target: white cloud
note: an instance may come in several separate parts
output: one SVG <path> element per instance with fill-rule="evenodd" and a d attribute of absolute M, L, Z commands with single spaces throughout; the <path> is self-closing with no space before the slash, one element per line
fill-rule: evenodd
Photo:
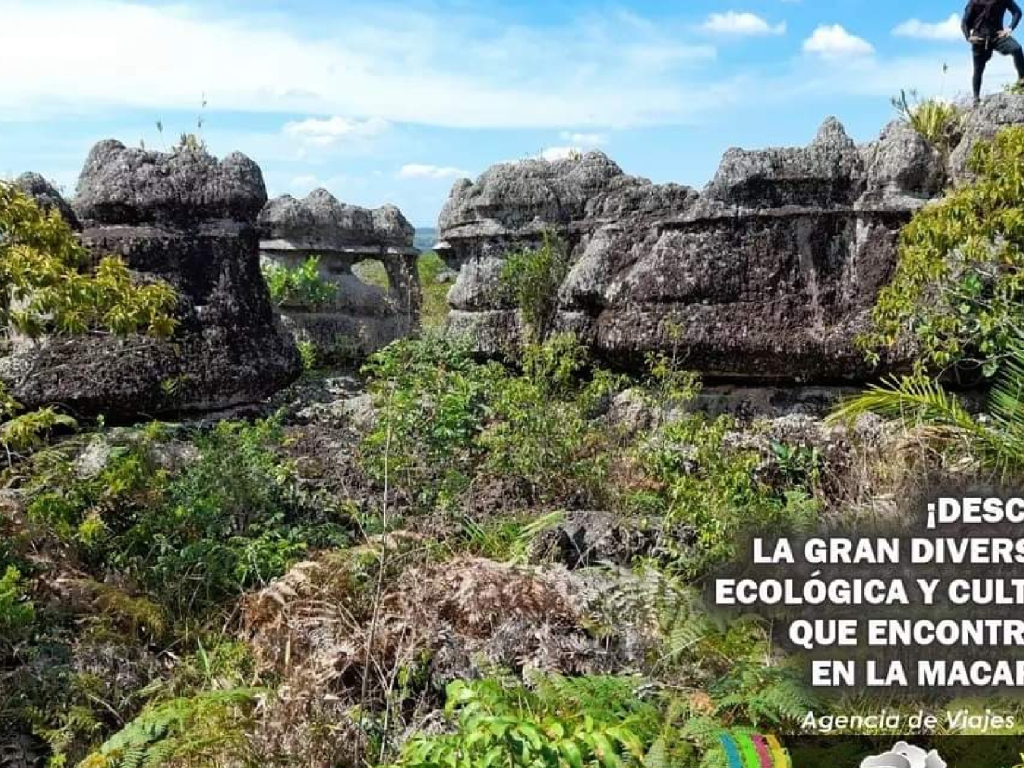
<path fill-rule="evenodd" d="M 840 25 L 820 25 L 808 39 L 804 41 L 803 48 L 804 52 L 817 54 L 827 58 L 871 55 L 874 51 L 873 46 L 864 39 L 851 34 Z"/>
<path fill-rule="evenodd" d="M 893 34 L 897 36 L 931 40 L 938 40 L 959 41 L 963 39 L 960 17 L 954 13 L 944 21 L 933 23 L 924 22 L 915 18 L 905 21 L 893 29 Z"/>
<path fill-rule="evenodd" d="M 458 128 L 630 127 L 679 122 L 735 99 L 727 83 L 716 89 L 699 76 L 678 77 L 714 57 L 715 47 L 681 40 L 678 25 L 656 24 L 621 12 L 587 16 L 539 29 L 484 14 L 431 14 L 388 3 L 359 3 L 341 18 L 327 14 L 304 29 L 294 17 L 266 15 L 245 5 L 201 4 L 196 0 L 156 4 L 135 0 L 0 0 L 0 72 L 22 71 L 25 61 L 34 61 L 31 77 L 0 77 L 0 120 L 30 119 L 134 109 L 169 118 L 174 110 L 195 110 L 204 91 L 211 112 L 224 111 L 359 117 Z M 45 30 L 47 56 L 38 57 L 39 31 Z"/>
<path fill-rule="evenodd" d="M 784 21 L 773 25 L 758 15 L 747 12 L 728 11 L 724 13 L 712 13 L 701 27 L 705 30 L 713 33 L 745 36 L 780 35 L 786 33 L 786 25 Z"/>
<path fill-rule="evenodd" d="M 563 140 L 568 142 L 577 147 L 587 147 L 591 148 L 605 145 L 608 140 L 607 135 L 600 133 L 580 133 L 568 131 L 562 131 L 560 136 Z"/>
<path fill-rule="evenodd" d="M 297 190 L 310 190 L 321 185 L 317 176 L 310 174 L 305 174 L 294 177 L 290 180 L 288 185 L 290 189 Z"/>
<path fill-rule="evenodd" d="M 331 118 L 321 119 L 312 118 L 300 121 L 289 122 L 282 129 L 284 134 L 305 144 L 317 147 L 330 147 L 347 140 L 371 139 L 380 135 L 390 128 L 390 123 L 380 118 L 370 118 L 363 121 L 336 116 Z"/>
<path fill-rule="evenodd" d="M 399 178 L 412 179 L 438 179 L 461 178 L 470 176 L 469 172 L 454 167 L 446 166 L 439 166 L 427 164 L 407 164 L 402 166 L 398 174 Z"/>

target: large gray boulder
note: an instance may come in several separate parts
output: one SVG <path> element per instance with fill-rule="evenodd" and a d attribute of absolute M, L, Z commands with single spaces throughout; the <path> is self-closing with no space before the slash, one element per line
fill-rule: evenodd
<path fill-rule="evenodd" d="M 373 210 L 343 203 L 322 188 L 299 200 L 287 195 L 269 201 L 259 215 L 261 259 L 266 266 L 295 269 L 311 256 L 319 258 L 319 279 L 335 285 L 334 297 L 324 305 L 310 307 L 294 301 L 284 303 L 277 308 L 284 322 L 298 340 L 312 342 L 321 360 L 358 360 L 419 328 L 421 293 L 416 263 L 418 252 L 413 246 L 415 230 L 396 206 L 388 205 Z M 382 262 L 387 279 L 387 289 L 361 281 L 353 268 L 367 259 Z"/>
<path fill-rule="evenodd" d="M 301 366 L 293 340 L 276 320 L 260 270 L 255 217 L 267 199 L 261 170 L 245 156 L 234 154 L 219 162 L 204 151 L 183 150 L 167 154 L 127 148 L 115 141 L 104 141 L 91 151 L 78 184 L 75 212 L 82 225 L 81 242 L 96 255 L 116 254 L 124 258 L 138 282 L 164 280 L 177 290 L 177 332 L 169 341 L 143 337 L 118 338 L 103 334 L 37 340 L 15 339 L 9 354 L 0 360 L 0 376 L 14 397 L 28 407 L 59 404 L 77 415 L 102 415 L 121 420 L 184 411 L 207 411 L 258 401 L 295 379 Z"/>
<path fill-rule="evenodd" d="M 457 181 L 439 220 L 442 255 L 461 273 L 449 295 L 451 332 L 472 336 L 483 353 L 513 350 L 523 335 L 519 316 L 494 287 L 508 251 L 537 245 L 545 231 L 555 231 L 568 245 L 571 269 L 559 290 L 557 328 L 575 331 L 605 362 L 639 368 L 648 352 L 668 352 L 708 376 L 785 382 L 857 380 L 873 376 L 854 340 L 868 325 L 871 305 L 893 271 L 899 230 L 916 210 L 941 189 L 945 173 L 941 156 L 912 130 L 893 125 L 873 144 L 858 148 L 835 119 L 828 119 L 808 147 L 728 151 L 704 193 L 627 176 L 601 152 L 552 163 L 536 160 L 493 167 L 475 182 Z"/>

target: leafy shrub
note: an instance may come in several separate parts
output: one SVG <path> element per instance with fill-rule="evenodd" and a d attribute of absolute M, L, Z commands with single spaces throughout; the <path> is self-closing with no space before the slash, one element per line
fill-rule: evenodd
<path fill-rule="evenodd" d="M 483 469 L 495 476 L 511 480 L 527 493 L 528 500 L 544 505 L 570 504 L 581 507 L 601 506 L 607 499 L 608 470 L 613 457 L 609 433 L 594 420 L 597 406 L 618 384 L 617 378 L 604 371 L 597 371 L 590 380 L 581 383 L 579 379 L 587 362 L 586 351 L 571 334 L 557 334 L 542 345 L 528 345 L 522 352 L 522 375 L 499 379 L 491 401 L 492 423 L 481 436 L 480 444 L 487 451 Z"/>
<path fill-rule="evenodd" d="M 466 343 L 438 337 L 397 342 L 373 357 L 366 368 L 379 417 L 363 445 L 363 459 L 374 476 L 382 480 L 386 469 L 395 484 L 411 492 L 420 508 L 451 507 L 473 478 L 487 476 L 508 481 L 526 493 L 530 501 L 546 504 L 595 502 L 602 497 L 609 459 L 605 430 L 592 419 L 597 404 L 613 386 L 614 377 L 600 371 L 582 385 L 577 379 L 586 364 L 586 353 L 573 337 L 559 334 L 543 345 L 528 345 L 523 351 L 522 372 L 518 375 L 495 363 L 475 363 Z"/>
<path fill-rule="evenodd" d="M 363 460 L 372 475 L 381 481 L 386 477 L 413 493 L 417 503 L 429 508 L 436 504 L 447 505 L 466 488 L 479 455 L 477 437 L 488 417 L 489 396 L 503 372 L 497 364 L 482 365 L 474 361 L 468 343 L 436 335 L 428 335 L 423 338 L 397 341 L 372 357 L 363 370 L 369 375 L 368 389 L 380 414 L 362 447 Z"/>
<path fill-rule="evenodd" d="M 942 153 L 947 156 L 959 140 L 962 127 L 963 113 L 954 103 L 935 98 L 920 100 L 915 91 L 901 91 L 900 96 L 891 100 L 902 120 L 906 122 Z"/>
<path fill-rule="evenodd" d="M 168 284 L 161 282 L 144 285 L 134 285 L 123 259 L 112 256 L 102 258 L 94 269 L 90 269 L 92 259 L 56 210 L 44 213 L 33 200 L 9 183 L 0 183 L 0 325 L 11 326 L 30 337 L 45 333 L 81 333 L 92 330 L 103 330 L 123 334 L 144 332 L 157 336 L 169 336 L 176 325 L 171 315 L 176 302 L 175 292 Z"/>
<path fill-rule="evenodd" d="M 315 369 L 318 363 L 318 356 L 316 346 L 312 341 L 306 340 L 302 340 L 297 343 L 297 347 L 300 355 L 303 371 L 309 372 Z"/>
<path fill-rule="evenodd" d="M 78 768 L 159 768 L 165 765 L 217 765 L 219 760 L 228 757 L 242 765 L 255 762 L 244 760 L 250 749 L 246 728 L 250 725 L 258 691 L 243 689 L 207 692 L 164 702 L 146 708 L 140 715 L 81 762 Z"/>
<path fill-rule="evenodd" d="M 1024 179 L 1024 127 L 1015 126 L 1001 130 L 992 142 L 979 142 L 970 163 L 977 180 L 950 193 L 943 200 L 920 210 L 901 233 L 898 262 L 892 283 L 881 292 L 873 312 L 875 330 L 861 340 L 873 360 L 879 360 L 877 350 L 910 342 L 920 349 L 919 367 L 943 369 L 956 364 L 979 366 L 985 377 L 994 375 L 1014 340 L 1019 338 L 1024 314 L 1024 212 L 1019 203 Z"/>
<path fill-rule="evenodd" d="M 4 642 L 11 642 L 33 623 L 35 618 L 35 611 L 32 602 L 27 599 L 27 587 L 22 579 L 20 571 L 12 566 L 8 566 L 0 577 L 0 649 Z"/>
<path fill-rule="evenodd" d="M 321 278 L 319 267 L 320 257 L 309 256 L 299 267 L 292 268 L 276 265 L 264 266 L 263 273 L 273 302 L 278 305 L 300 305 L 312 308 L 319 308 L 332 301 L 337 291 L 337 285 Z"/>
<path fill-rule="evenodd" d="M 517 685 L 507 688 L 494 679 L 468 683 L 456 681 L 448 686 L 446 712 L 457 719 L 458 730 L 455 734 L 413 738 L 404 748 L 397 765 L 406 768 L 439 768 L 446 766 L 521 768 L 606 768 L 643 765 L 646 752 L 656 738 L 661 717 L 657 707 L 636 697 L 637 680 L 603 677 L 573 679 L 551 677 L 539 679 L 536 691 Z"/>
<path fill-rule="evenodd" d="M 29 493 L 29 515 L 64 541 L 73 545 L 79 558 L 93 567 L 116 567 L 180 617 L 212 607 L 247 588 L 264 584 L 282 574 L 309 547 L 343 542 L 345 538 L 338 525 L 311 515 L 298 491 L 293 471 L 274 450 L 281 440 L 279 428 L 272 420 L 250 425 L 224 421 L 209 432 L 194 437 L 199 456 L 172 475 L 157 462 L 160 433 L 156 428 L 133 444 L 116 449 L 103 470 L 93 478 L 76 478 L 68 459 L 57 454 L 40 459 Z"/>
<path fill-rule="evenodd" d="M 531 341 L 543 342 L 550 332 L 557 308 L 557 296 L 559 288 L 568 274 L 570 264 L 565 245 L 551 233 L 545 233 L 542 244 L 539 248 L 517 252 L 508 256 L 502 268 L 500 282 L 503 291 L 520 311 Z"/>
<path fill-rule="evenodd" d="M 626 505 L 636 513 L 662 516 L 668 525 L 691 526 L 698 540 L 694 551 L 680 551 L 679 566 L 689 575 L 699 575 L 709 567 L 733 557 L 736 539 L 743 529 L 771 526 L 802 527 L 813 521 L 820 505 L 813 496 L 813 473 L 800 478 L 801 482 L 780 489 L 773 487 L 758 475 L 763 458 L 756 450 L 733 448 L 726 444 L 726 435 L 736 427 L 733 420 L 725 416 L 714 419 L 696 414 L 685 416 L 656 432 L 638 451 L 637 461 L 648 482 L 643 487 L 627 494 Z"/>

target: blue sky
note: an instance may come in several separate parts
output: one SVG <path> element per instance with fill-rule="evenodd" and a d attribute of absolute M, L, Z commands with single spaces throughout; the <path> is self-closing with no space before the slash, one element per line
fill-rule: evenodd
<path fill-rule="evenodd" d="M 109 137 L 162 149 L 183 131 L 193 131 L 202 110 L 202 135 L 215 154 L 241 150 L 261 164 L 271 193 L 303 195 L 321 185 L 345 201 L 371 207 L 393 201 L 419 226 L 432 226 L 455 177 L 476 175 L 493 163 L 535 155 L 555 157 L 570 148 L 601 148 L 631 174 L 700 186 L 710 178 L 726 148 L 807 143 L 827 114 L 839 117 L 855 140 L 870 140 L 894 114 L 888 99 L 902 88 L 954 99 L 968 91 L 970 56 L 953 17 L 963 11 L 963 0 L 727 0 L 518 1 L 260 0 L 0 0 L 0 177 L 35 169 L 72 192 L 87 151 L 96 140 Z M 987 91 L 1013 79 L 1010 60 L 999 57 L 990 65 Z"/>

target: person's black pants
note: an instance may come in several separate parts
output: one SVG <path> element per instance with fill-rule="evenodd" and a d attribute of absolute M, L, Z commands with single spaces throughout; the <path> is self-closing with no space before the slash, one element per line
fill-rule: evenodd
<path fill-rule="evenodd" d="M 996 38 L 973 44 L 973 60 L 974 64 L 973 85 L 974 98 L 980 97 L 983 78 L 986 66 L 995 51 L 1003 55 L 1009 55 L 1013 57 L 1019 80 L 1024 80 L 1024 52 L 1021 45 L 1011 36 Z"/>

